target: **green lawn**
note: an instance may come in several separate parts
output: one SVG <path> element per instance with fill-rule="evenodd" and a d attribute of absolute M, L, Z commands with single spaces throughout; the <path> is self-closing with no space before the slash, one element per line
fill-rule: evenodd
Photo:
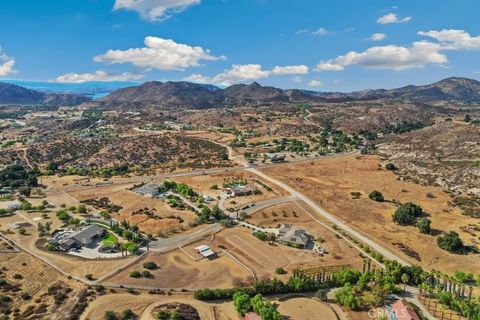
<path fill-rule="evenodd" d="M 118 244 L 118 238 L 117 238 L 112 234 L 109 233 L 102 241 L 102 244 L 105 246 L 114 246 L 117 242 Z"/>

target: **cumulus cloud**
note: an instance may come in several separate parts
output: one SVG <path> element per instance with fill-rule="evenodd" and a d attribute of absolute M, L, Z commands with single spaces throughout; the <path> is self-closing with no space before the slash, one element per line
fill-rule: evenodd
<path fill-rule="evenodd" d="M 193 74 L 189 76 L 182 79 L 185 81 L 187 81 L 196 83 L 200 83 L 204 84 L 207 83 L 211 83 L 211 78 L 208 77 L 200 74 Z"/>
<path fill-rule="evenodd" d="M 351 51 L 346 54 L 331 60 L 321 62 L 315 69 L 317 71 L 342 71 L 346 66 L 359 65 L 367 68 L 378 69 L 384 69 L 403 70 L 415 68 L 421 68 L 429 64 L 443 64 L 448 62 L 448 57 L 440 52 L 441 45 L 426 41 L 419 41 L 413 43 L 411 47 L 405 47 L 392 45 L 384 46 L 372 47 L 362 52 Z"/>
<path fill-rule="evenodd" d="M 0 46 L 0 77 L 2 77 L 11 74 L 16 73 L 15 69 L 14 71 L 15 60 L 14 58 L 10 57 L 5 53 L 4 52 Z"/>
<path fill-rule="evenodd" d="M 236 64 L 232 65 L 231 69 L 228 69 L 212 78 L 213 83 L 229 85 L 236 83 L 247 81 L 256 80 L 266 78 L 270 75 L 270 71 L 262 70 L 262 66 L 258 64 L 246 64 L 244 65 Z"/>
<path fill-rule="evenodd" d="M 323 85 L 321 81 L 317 80 L 311 80 L 308 84 L 308 86 L 313 87 L 321 87 Z"/>
<path fill-rule="evenodd" d="M 443 50 L 480 50 L 480 36 L 472 37 L 469 33 L 464 30 L 444 29 L 440 31 L 433 30 L 428 32 L 422 31 L 418 32 L 418 35 L 430 37 L 438 41 Z"/>
<path fill-rule="evenodd" d="M 257 64 L 235 64 L 229 69 L 227 69 L 223 72 L 215 76 L 211 77 L 204 76 L 200 74 L 193 74 L 190 76 L 183 79 L 186 81 L 190 81 L 204 83 L 210 83 L 222 85 L 230 85 L 247 81 L 251 81 L 266 78 L 270 76 L 271 72 L 267 70 L 263 70 L 261 65 Z"/>
<path fill-rule="evenodd" d="M 393 24 L 404 23 L 409 22 L 412 18 L 411 16 L 403 17 L 405 18 L 400 18 L 394 13 L 390 13 L 378 18 L 377 23 L 382 24 Z"/>
<path fill-rule="evenodd" d="M 369 38 L 369 40 L 377 42 L 375 41 L 381 41 L 385 39 L 387 37 L 386 34 L 382 33 L 376 33 L 372 34 Z"/>
<path fill-rule="evenodd" d="M 185 44 L 179 44 L 172 40 L 149 36 L 144 39 L 145 47 L 139 48 L 132 48 L 125 50 L 108 50 L 105 54 L 94 57 L 94 61 L 110 64 L 131 63 L 137 67 L 146 68 L 151 68 L 163 71 L 182 70 L 187 68 L 200 66 L 200 61 L 205 60 L 205 61 L 226 60 L 226 56 L 221 56 L 217 57 L 210 54 L 210 51 L 198 46 L 193 47 Z"/>
<path fill-rule="evenodd" d="M 189 7 L 195 5 L 200 4 L 201 0 L 115 0 L 114 10 L 118 10 L 123 9 L 135 11 L 144 19 L 151 21 L 158 21 L 163 20 L 168 18 L 173 14 L 181 12 L 185 10 Z"/>
<path fill-rule="evenodd" d="M 273 74 L 278 75 L 285 75 L 304 74 L 308 74 L 309 68 L 305 65 L 294 65 L 290 66 L 275 66 L 272 71 Z"/>
<path fill-rule="evenodd" d="M 329 61 L 322 61 L 316 66 L 314 70 L 319 72 L 328 71 L 343 71 L 344 69 L 345 68 L 341 65 L 331 60 Z"/>
<path fill-rule="evenodd" d="M 125 73 L 117 74 L 108 73 L 104 71 L 100 70 L 93 73 L 84 73 L 80 74 L 76 73 L 68 73 L 64 75 L 60 76 L 55 79 L 55 82 L 64 83 L 80 83 L 94 81 L 102 81 L 106 82 L 113 81 L 129 81 L 142 79 L 143 75 L 126 72 Z"/>

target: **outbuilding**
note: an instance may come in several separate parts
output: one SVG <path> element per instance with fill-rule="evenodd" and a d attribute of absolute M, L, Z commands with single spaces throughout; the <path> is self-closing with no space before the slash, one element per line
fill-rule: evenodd
<path fill-rule="evenodd" d="M 202 245 L 195 248 L 195 250 L 201 255 L 205 258 L 212 258 L 216 255 L 209 247 L 205 245 Z"/>

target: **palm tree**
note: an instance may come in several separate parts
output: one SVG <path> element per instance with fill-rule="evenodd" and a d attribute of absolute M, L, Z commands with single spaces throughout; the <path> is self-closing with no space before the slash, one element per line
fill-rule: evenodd
<path fill-rule="evenodd" d="M 410 280 L 410 278 L 408 274 L 404 273 L 403 275 L 402 273 L 401 280 L 403 284 L 404 282 L 404 292 L 406 292 L 406 286 L 407 284 Z"/>

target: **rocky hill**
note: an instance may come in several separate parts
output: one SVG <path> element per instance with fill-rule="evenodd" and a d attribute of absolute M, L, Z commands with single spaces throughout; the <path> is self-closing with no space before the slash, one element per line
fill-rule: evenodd
<path fill-rule="evenodd" d="M 449 78 L 429 85 L 419 86 L 412 85 L 396 89 L 387 90 L 383 89 L 362 91 L 349 93 L 329 92 L 318 92 L 294 89 L 286 90 L 268 86 L 263 86 L 255 82 L 249 85 L 239 84 L 223 89 L 210 85 L 198 84 L 186 82 L 147 82 L 141 85 L 120 89 L 99 100 L 99 104 L 107 107 L 130 106 L 144 106 L 183 107 L 193 109 L 199 109 L 240 105 L 255 105 L 267 103 L 309 103 L 332 102 L 363 101 L 382 99 L 407 100 L 425 103 L 434 103 L 440 101 L 480 102 L 480 82 L 471 79 L 461 78 Z"/>
<path fill-rule="evenodd" d="M 472 79 L 453 77 L 451 77 L 432 84 L 421 86 L 415 86 L 411 85 L 396 89 L 386 90 L 370 90 L 353 93 L 349 96 L 357 100 L 362 100 L 383 98 L 394 99 L 404 99 L 414 101 L 427 102 L 446 101 L 453 100 L 465 102 L 480 102 L 480 82 Z"/>
<path fill-rule="evenodd" d="M 25 105 L 38 104 L 52 106 L 65 106 L 78 105 L 91 99 L 71 94 L 61 94 L 45 93 L 29 89 L 19 86 L 7 83 L 0 83 L 0 104 L 6 104 Z"/>

